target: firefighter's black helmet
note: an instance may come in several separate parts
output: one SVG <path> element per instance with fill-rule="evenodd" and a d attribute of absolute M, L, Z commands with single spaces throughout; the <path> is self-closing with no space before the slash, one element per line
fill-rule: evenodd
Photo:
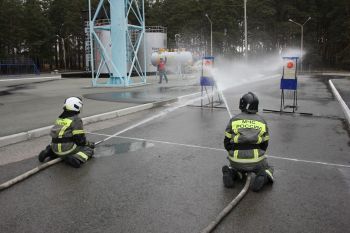
<path fill-rule="evenodd" d="M 258 109 L 259 101 L 257 97 L 254 93 L 250 92 L 248 92 L 241 97 L 239 105 L 239 109 L 243 112 L 254 113 L 258 112 Z"/>

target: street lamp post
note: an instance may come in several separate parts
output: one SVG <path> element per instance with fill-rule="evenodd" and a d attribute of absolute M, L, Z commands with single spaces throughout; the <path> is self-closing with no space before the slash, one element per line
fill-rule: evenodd
<path fill-rule="evenodd" d="M 213 52 L 212 41 L 213 43 L 212 36 L 212 22 L 208 15 L 209 14 L 205 14 L 205 15 L 208 19 L 210 23 L 211 27 L 211 56 L 213 56 Z"/>
<path fill-rule="evenodd" d="M 248 52 L 247 37 L 247 15 L 246 8 L 247 0 L 244 0 L 244 24 L 245 30 L 244 28 L 245 32 L 245 45 L 244 43 L 245 51 L 245 58 L 247 62 L 248 56 Z"/>
<path fill-rule="evenodd" d="M 289 22 L 291 22 L 301 27 L 301 43 L 300 58 L 300 70 L 302 73 L 303 67 L 302 63 L 303 59 L 302 56 L 303 58 L 303 28 L 306 23 L 311 19 L 311 17 L 307 17 L 309 18 L 302 24 L 296 22 L 291 19 L 289 19 Z"/>
<path fill-rule="evenodd" d="M 177 49 L 179 49 L 179 42 L 178 39 L 179 41 L 178 37 L 182 36 L 179 34 L 175 34 L 175 41 Z"/>

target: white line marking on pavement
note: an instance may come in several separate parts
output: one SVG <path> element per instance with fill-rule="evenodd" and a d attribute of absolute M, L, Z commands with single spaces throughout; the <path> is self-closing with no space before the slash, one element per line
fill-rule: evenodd
<path fill-rule="evenodd" d="M 61 79 L 61 77 L 59 76 L 55 76 L 51 77 L 43 77 L 27 78 L 19 78 L 5 79 L 1 79 L 0 82 L 13 81 L 31 80 L 35 80 L 48 79 L 46 80 L 55 79 Z"/>
<path fill-rule="evenodd" d="M 152 142 L 165 144 L 182 146 L 187 147 L 203 149 L 207 149 L 211 150 L 220 151 L 226 152 L 226 150 L 217 148 L 201 146 L 195 145 L 178 143 L 163 141 L 148 139 L 130 137 L 120 136 L 116 136 L 105 134 L 86 132 L 88 134 L 96 135 L 101 136 L 110 137 L 112 136 L 116 138 L 120 138 L 133 140 L 142 141 L 147 141 Z M 269 158 L 284 160 L 307 163 L 324 165 L 331 166 L 341 167 L 350 168 L 350 165 L 339 164 L 331 163 L 316 161 L 307 160 L 290 158 L 288 157 L 282 157 L 270 155 L 265 155 Z"/>

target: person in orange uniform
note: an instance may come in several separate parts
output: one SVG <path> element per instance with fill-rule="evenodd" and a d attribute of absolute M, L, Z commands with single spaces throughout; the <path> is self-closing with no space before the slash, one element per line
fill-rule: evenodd
<path fill-rule="evenodd" d="M 168 79 L 166 73 L 166 65 L 167 59 L 165 56 L 165 59 L 161 58 L 160 59 L 159 63 L 157 67 L 157 68 L 159 75 L 159 84 L 163 83 L 162 82 L 162 81 L 163 75 L 166 82 L 167 83 L 168 83 Z"/>

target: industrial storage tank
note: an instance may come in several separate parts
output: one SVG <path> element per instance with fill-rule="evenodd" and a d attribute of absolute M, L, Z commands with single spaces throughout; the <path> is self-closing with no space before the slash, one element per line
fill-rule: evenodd
<path fill-rule="evenodd" d="M 149 72 L 156 72 L 157 68 L 152 65 L 151 61 L 151 57 L 154 52 L 157 52 L 165 48 L 167 48 L 167 31 L 166 27 L 158 26 L 148 26 L 145 33 L 144 38 L 141 43 L 140 49 L 138 52 L 138 58 L 143 69 L 145 65 L 145 63 L 143 57 L 144 51 L 146 54 L 146 71 Z M 145 52 L 143 48 L 145 42 Z"/>
<path fill-rule="evenodd" d="M 102 30 L 101 31 L 97 31 L 96 33 L 101 42 L 104 46 L 109 57 L 111 57 L 112 56 L 111 51 L 111 38 L 110 31 Z M 97 48 L 98 46 L 96 43 L 94 46 L 94 54 L 95 62 L 94 64 L 96 72 L 97 70 L 99 65 L 102 58 L 101 59 L 101 55 Z M 101 65 L 100 73 L 109 73 L 106 64 L 102 66 Z M 111 67 L 111 61 L 107 62 L 108 67 Z"/>
<path fill-rule="evenodd" d="M 192 57 L 192 53 L 187 51 L 180 51 L 170 52 L 167 51 L 163 52 L 158 52 L 152 53 L 151 58 L 151 64 L 155 67 L 159 64 L 160 58 L 164 58 L 168 59 L 166 64 L 168 68 L 173 69 L 173 70 L 179 66 L 183 66 L 192 65 L 193 60 Z"/>
<path fill-rule="evenodd" d="M 151 57 L 152 53 L 160 51 L 167 47 L 167 31 L 166 27 L 158 26 L 148 26 L 146 30 L 145 34 L 141 42 L 140 48 L 138 51 L 138 59 L 143 70 L 146 62 L 146 68 L 146 72 L 156 72 L 157 68 L 152 65 L 151 61 Z M 107 54 L 111 57 L 111 36 L 110 31 L 106 30 L 101 30 L 96 32 L 99 39 L 106 49 Z M 98 45 L 94 42 L 94 63 L 95 69 L 96 71 L 101 60 L 100 53 L 98 50 Z M 90 43 L 89 40 L 85 47 L 86 53 L 87 67 L 89 66 L 90 58 Z M 108 25 L 111 23 L 107 20 L 97 20 L 97 24 L 102 25 Z M 106 65 L 102 65 L 100 72 L 103 73 L 109 73 L 107 69 Z M 89 29 L 87 23 L 85 32 L 87 38 L 89 34 Z M 145 51 L 146 55 L 146 61 L 143 55 Z M 129 70 L 131 64 L 128 64 L 127 70 Z M 145 42 L 145 50 L 143 47 Z M 110 62 L 108 63 L 109 67 L 110 67 Z"/>

